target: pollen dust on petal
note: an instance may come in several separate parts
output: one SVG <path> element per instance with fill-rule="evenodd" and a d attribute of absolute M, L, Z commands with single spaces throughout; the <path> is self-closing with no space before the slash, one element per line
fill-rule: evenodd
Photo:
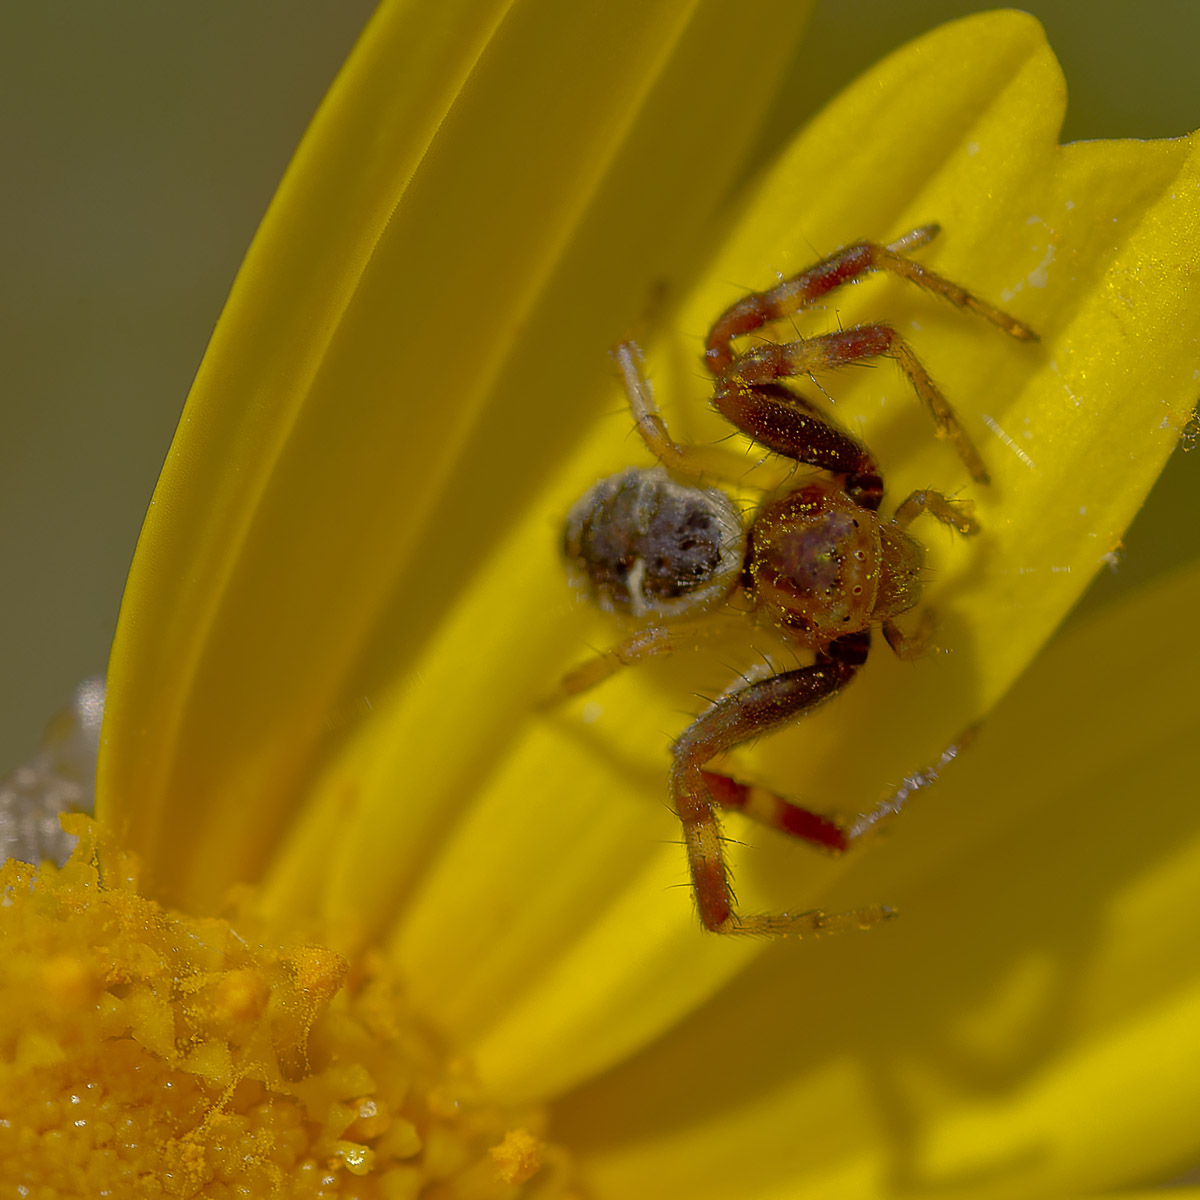
<path fill-rule="evenodd" d="M 72 817 L 70 831 L 81 837 L 74 856 L 62 869 L 7 862 L 0 871 L 0 935 L 6 959 L 0 977 L 0 1155 L 5 1185 L 29 1200 L 108 1195 L 131 1198 L 176 1196 L 306 1198 L 516 1200 L 535 1176 L 538 1200 L 578 1197 L 565 1149 L 543 1143 L 545 1113 L 507 1108 L 485 1097 L 465 1069 L 414 1017 L 380 955 L 352 963 L 318 944 L 282 935 L 243 913 L 231 920 L 201 919 L 166 910 L 137 893 L 129 863 L 97 842 L 97 828 L 85 817 Z"/>

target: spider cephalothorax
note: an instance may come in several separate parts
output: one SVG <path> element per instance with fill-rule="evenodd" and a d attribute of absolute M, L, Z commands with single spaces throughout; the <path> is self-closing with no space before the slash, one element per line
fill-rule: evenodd
<path fill-rule="evenodd" d="M 764 341 L 738 355 L 732 342 L 802 309 L 841 285 L 872 271 L 888 271 L 981 316 L 1018 340 L 1036 341 L 1033 330 L 906 256 L 939 232 L 928 224 L 889 244 L 856 242 L 772 288 L 741 298 L 716 320 L 707 338 L 705 363 L 715 379 L 714 408 L 755 443 L 786 458 L 827 472 L 766 499 L 745 521 L 724 491 L 700 485 L 704 472 L 695 449 L 672 441 L 643 376 L 637 346 L 626 342 L 614 352 L 638 431 L 660 466 L 625 469 L 590 488 L 569 513 L 563 545 L 572 578 L 594 603 L 641 623 L 611 650 L 584 663 L 563 680 L 561 695 L 580 693 L 621 667 L 672 651 L 684 627 L 690 638 L 712 625 L 734 597 L 787 643 L 814 652 L 812 664 L 772 675 L 724 694 L 684 731 L 675 744 L 671 781 L 672 801 L 683 825 L 692 882 L 703 926 L 721 933 L 783 934 L 874 923 L 891 914 L 883 906 L 834 915 L 812 912 L 746 915 L 735 913 L 715 807 L 734 808 L 827 849 L 840 851 L 898 807 L 912 790 L 931 781 L 958 747 L 949 748 L 937 766 L 910 776 L 900 790 L 848 826 L 704 767 L 718 755 L 803 716 L 849 683 L 868 656 L 871 626 L 879 625 L 893 651 L 906 658 L 919 653 L 924 638 L 904 634 L 894 619 L 919 604 L 925 551 L 907 528 L 922 512 L 968 536 L 977 530 L 967 508 L 932 490 L 914 491 L 888 519 L 878 515 L 884 487 L 878 464 L 864 445 L 781 381 L 883 356 L 895 359 L 976 482 L 988 482 L 983 460 L 949 404 L 906 342 L 888 324 L 867 324 L 783 342 Z"/>

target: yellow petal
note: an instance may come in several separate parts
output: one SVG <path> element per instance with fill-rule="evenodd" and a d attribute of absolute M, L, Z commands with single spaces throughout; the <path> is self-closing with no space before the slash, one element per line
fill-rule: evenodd
<path fill-rule="evenodd" d="M 138 547 L 110 665 L 110 709 L 98 781 L 100 810 L 130 837 L 160 891 L 194 905 L 212 904 L 230 882 L 258 872 L 323 751 L 344 732 L 379 683 L 403 671 L 526 495 L 527 481 L 548 467 L 600 394 L 605 349 L 660 275 L 672 273 L 736 168 L 805 9 L 773 2 L 770 42 L 707 5 L 661 0 L 590 8 L 530 0 L 515 4 L 383 5 L 310 131 L 244 266 L 195 385 Z M 702 69 L 717 44 L 735 107 Z"/>
<path fill-rule="evenodd" d="M 600 1195 L 713 1197 L 870 1196 L 900 1191 L 969 1197 L 1080 1195 L 1171 1175 L 1195 1160 L 1200 1010 L 1200 815 L 1193 798 L 1194 683 L 1200 664 L 1195 639 L 1180 636 L 1200 604 L 1200 566 L 1112 610 L 1053 646 L 996 710 L 977 747 L 829 899 L 848 904 L 881 881 L 903 908 L 903 919 L 869 937 L 777 946 L 690 1019 L 634 1060 L 556 1104 L 556 1130 L 589 1161 Z"/>

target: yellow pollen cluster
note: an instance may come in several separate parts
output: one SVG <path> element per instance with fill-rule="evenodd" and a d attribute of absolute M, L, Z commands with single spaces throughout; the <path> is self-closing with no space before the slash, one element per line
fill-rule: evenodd
<path fill-rule="evenodd" d="M 96 845 L 96 828 L 87 818 L 73 817 L 69 829 L 81 837 L 77 851 L 62 869 L 8 861 L 0 871 L 0 1168 L 7 1194 L 42 1200 L 76 1197 L 236 1197 L 510 1200 L 526 1194 L 556 1200 L 572 1197 L 565 1154 L 540 1140 L 545 1118 L 539 1111 L 510 1112 L 486 1101 L 409 1012 L 381 960 L 353 964 L 320 945 L 282 944 L 251 918 L 201 919 L 166 910 L 137 893 L 127 861 Z"/>

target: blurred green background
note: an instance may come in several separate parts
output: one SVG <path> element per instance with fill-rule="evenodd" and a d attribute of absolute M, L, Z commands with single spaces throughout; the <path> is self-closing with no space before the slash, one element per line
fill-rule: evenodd
<path fill-rule="evenodd" d="M 0 555 L 5 582 L 0 591 L 0 774 L 31 754 L 47 717 L 67 700 L 80 678 L 103 670 L 138 527 L 186 393 L 237 267 L 302 130 L 374 5 L 372 0 L 207 0 L 203 2 L 41 0 L 0 12 L 0 293 L 4 309 L 0 327 Z M 1045 23 L 1072 89 L 1064 138 L 1179 135 L 1200 124 L 1200 92 L 1195 83 L 1200 6 L 1188 0 L 1046 0 L 1026 6 Z M 824 0 L 767 130 L 762 152 L 781 142 L 826 98 L 889 49 L 945 20 L 982 8 L 959 0 Z M 1177 518 L 1169 528 L 1156 517 L 1184 505 L 1200 517 L 1200 453 L 1177 456 L 1129 540 L 1122 570 L 1101 577 L 1086 603 L 1093 604 L 1200 549 L 1200 535 L 1181 545 Z M 745 20 L 755 6 L 716 0 Z"/>

